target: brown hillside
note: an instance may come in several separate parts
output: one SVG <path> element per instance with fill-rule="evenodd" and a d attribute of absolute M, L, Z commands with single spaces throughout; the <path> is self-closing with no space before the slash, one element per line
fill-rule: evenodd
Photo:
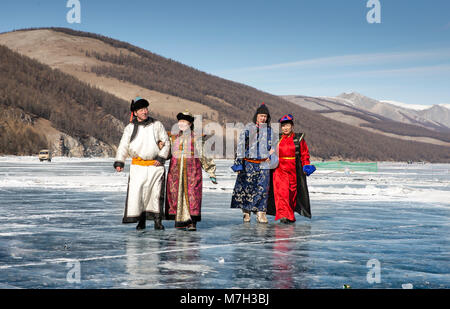
<path fill-rule="evenodd" d="M 100 40 L 83 36 L 75 36 L 47 29 L 27 31 L 19 31 L 0 34 L 0 43 L 19 53 L 48 65 L 52 68 L 61 70 L 63 72 L 71 75 L 93 86 L 110 93 L 119 98 L 128 101 L 139 95 L 148 99 L 152 103 L 151 110 L 155 111 L 162 110 L 170 117 L 174 118 L 180 109 L 190 108 L 201 113 L 207 113 L 211 115 L 213 119 L 217 119 L 217 113 L 210 108 L 204 105 L 178 97 L 150 90 L 128 82 L 103 76 L 99 76 L 91 71 L 92 66 L 109 65 L 106 63 L 91 57 L 87 57 L 86 53 L 96 52 L 101 54 L 106 53 L 112 55 L 131 55 L 139 57 L 136 53 L 131 52 L 124 48 L 117 48 Z"/>
<path fill-rule="evenodd" d="M 162 114 L 173 119 L 173 111 L 180 111 L 186 107 L 196 114 L 201 114 L 212 120 L 218 119 L 222 124 L 229 122 L 249 122 L 257 106 L 264 101 L 269 108 L 275 121 L 283 114 L 292 113 L 296 119 L 297 130 L 305 132 L 312 155 L 323 159 L 338 158 L 353 160 L 416 160 L 449 162 L 450 158 L 449 147 L 406 141 L 387 137 L 332 120 L 273 95 L 263 92 L 251 87 L 210 75 L 172 60 L 157 55 L 132 45 L 95 34 L 76 31 L 63 28 L 52 28 L 12 32 L 0 35 L 0 44 L 6 44 L 19 52 L 51 65 L 77 77 L 119 97 L 119 83 L 123 88 L 124 98 L 130 94 L 135 95 L 145 90 L 149 98 L 161 107 L 158 111 Z M 50 63 L 46 56 L 50 52 L 44 50 L 52 45 L 59 46 L 51 38 L 57 37 L 64 41 L 64 52 L 56 50 L 51 52 L 67 57 Z M 24 48 L 25 43 L 16 43 L 25 39 L 26 35 L 40 36 L 45 34 L 46 38 L 34 42 L 33 48 Z M 167 101 L 174 97 L 176 101 L 169 108 L 170 102 L 160 102 L 165 95 Z"/>

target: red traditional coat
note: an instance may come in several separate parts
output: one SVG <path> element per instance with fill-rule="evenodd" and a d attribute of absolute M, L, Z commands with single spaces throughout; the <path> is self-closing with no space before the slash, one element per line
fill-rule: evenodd
<path fill-rule="evenodd" d="M 279 165 L 274 171 L 272 181 L 273 198 L 276 211 L 275 216 L 275 220 L 286 218 L 292 221 L 295 221 L 294 211 L 296 210 L 299 192 L 302 191 L 298 188 L 299 180 L 299 172 L 302 173 L 301 167 L 305 165 L 310 165 L 310 157 L 308 147 L 304 139 L 301 139 L 300 144 L 300 154 L 296 159 L 296 150 L 294 142 L 294 132 L 289 135 L 282 135 L 277 149 L 279 158 Z M 301 162 L 301 166 L 296 162 L 299 158 Z"/>

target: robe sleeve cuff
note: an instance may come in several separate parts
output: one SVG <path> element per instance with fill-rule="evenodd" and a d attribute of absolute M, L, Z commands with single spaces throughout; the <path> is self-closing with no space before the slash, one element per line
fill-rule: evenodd
<path fill-rule="evenodd" d="M 235 172 L 240 171 L 244 169 L 243 166 L 243 159 L 239 158 L 236 158 L 232 167 L 230 168 Z"/>
<path fill-rule="evenodd" d="M 165 164 L 166 159 L 160 156 L 157 156 L 155 160 L 156 160 L 163 165 Z"/>
<path fill-rule="evenodd" d="M 241 165 L 235 165 L 231 166 L 231 168 L 234 172 L 241 171 L 243 170 L 243 166 Z"/>

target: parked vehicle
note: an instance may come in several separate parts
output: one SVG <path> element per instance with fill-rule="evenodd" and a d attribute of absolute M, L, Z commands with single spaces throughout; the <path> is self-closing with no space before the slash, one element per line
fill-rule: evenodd
<path fill-rule="evenodd" d="M 51 152 L 47 149 L 43 149 L 39 151 L 39 155 L 38 157 L 41 162 L 48 160 L 46 161 L 51 162 Z"/>

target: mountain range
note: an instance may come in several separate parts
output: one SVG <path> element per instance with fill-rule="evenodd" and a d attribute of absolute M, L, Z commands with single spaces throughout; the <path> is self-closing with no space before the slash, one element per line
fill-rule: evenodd
<path fill-rule="evenodd" d="M 405 140 L 414 140 L 439 145 L 450 146 L 450 109 L 445 106 L 436 105 L 430 106 L 414 106 L 414 110 L 407 105 L 390 101 L 381 101 L 370 98 L 355 92 L 350 93 L 343 93 L 335 97 L 310 97 L 298 95 L 293 95 L 283 96 L 283 98 L 303 107 L 319 113 L 331 119 L 339 121 L 369 131 Z"/>
<path fill-rule="evenodd" d="M 445 105 L 439 105 L 435 104 L 430 106 L 422 105 L 410 105 L 403 103 L 393 101 L 381 100 L 381 101 L 366 97 L 358 93 L 344 93 L 333 99 L 342 99 L 349 104 L 383 116 L 389 119 L 409 124 L 413 124 L 439 131 L 450 132 L 450 108 Z"/>
<path fill-rule="evenodd" d="M 259 105 L 264 101 L 271 113 L 273 122 L 286 113 L 294 114 L 296 130 L 304 132 L 313 158 L 325 160 L 406 161 L 450 162 L 450 135 L 443 119 L 429 119 L 424 113 L 416 117 L 406 113 L 404 119 L 411 118 L 409 123 L 392 119 L 357 105 L 357 96 L 350 97 L 342 95 L 334 98 L 315 98 L 303 96 L 287 97 L 279 97 L 248 86 L 220 78 L 130 44 L 100 35 L 63 28 L 40 28 L 15 31 L 0 34 L 0 150 L 2 154 L 24 155 L 36 153 L 40 147 L 49 146 L 55 155 L 86 156 L 113 156 L 123 129 L 129 118 L 129 103 L 136 95 L 150 100 L 150 111 L 153 116 L 162 121 L 168 131 L 176 121 L 176 114 L 186 109 L 197 115 L 202 115 L 203 123 L 216 122 L 223 126 L 229 123 L 248 123 Z M 333 107 L 315 108 L 329 104 Z M 305 107 L 299 100 L 311 105 Z M 351 120 L 342 121 L 343 117 Z"/>

